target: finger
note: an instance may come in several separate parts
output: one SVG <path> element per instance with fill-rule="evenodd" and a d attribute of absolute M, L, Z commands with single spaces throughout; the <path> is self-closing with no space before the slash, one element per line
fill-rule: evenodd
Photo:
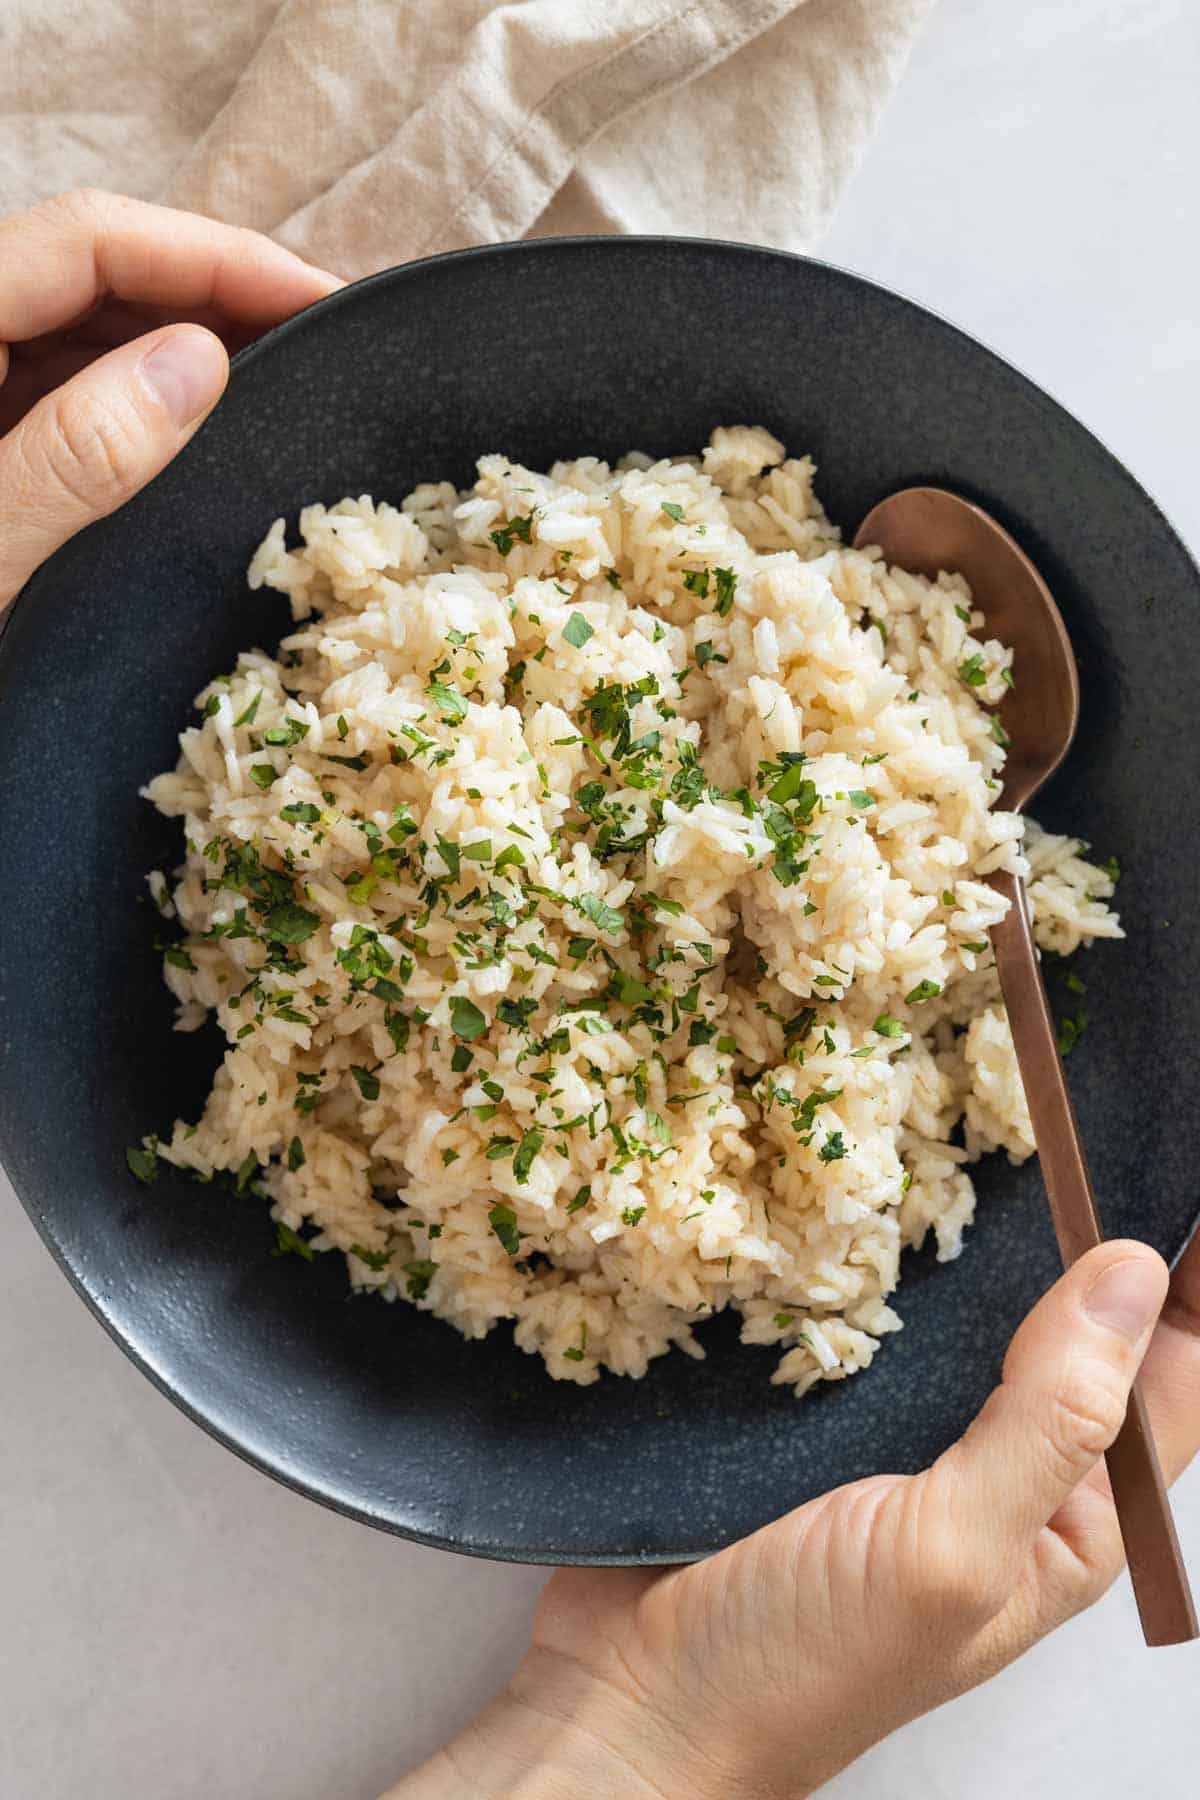
<path fill-rule="evenodd" d="M 1171 1277 L 1167 1297 L 1140 1369 L 1140 1380 L 1166 1481 L 1174 1481 L 1200 1448 L 1200 1241 L 1199 1237 L 1188 1248 Z M 1039 1633 L 1049 1629 L 1103 1591 L 1124 1565 L 1124 1547 L 1105 1466 L 1100 1462 L 1090 1471 L 1049 1521 L 1054 1536 L 1067 1546 L 1071 1554 L 1069 1565 L 1056 1564 L 1052 1544 L 1046 1545 L 1038 1587 Z"/>
<path fill-rule="evenodd" d="M 0 266 L 6 273 L 0 296 L 0 340 L 27 339 L 79 319 L 107 292 L 126 300 L 187 309 L 212 307 L 231 318 L 261 326 L 272 324 L 342 286 L 338 278 L 307 263 L 261 234 L 194 215 L 96 191 L 64 195 L 0 224 Z"/>
<path fill-rule="evenodd" d="M 1123 1419 L 1130 1388 L 1166 1292 L 1168 1271 L 1150 1248 L 1133 1242 L 1112 1242 L 1090 1252 L 1056 1283 L 1021 1325 L 1006 1355 L 1002 1379 L 967 1432 L 935 1465 L 930 1475 L 959 1549 L 995 1573 L 999 1582 L 1016 1573 L 1040 1531 L 1114 1440 Z"/>
<path fill-rule="evenodd" d="M 13 597 L 36 567 L 65 540 L 91 521 L 114 510 L 160 471 L 189 438 L 224 390 L 229 360 L 217 337 L 197 326 L 182 325 L 165 329 L 99 358 L 68 383 L 38 402 L 0 444 L 0 608 Z"/>

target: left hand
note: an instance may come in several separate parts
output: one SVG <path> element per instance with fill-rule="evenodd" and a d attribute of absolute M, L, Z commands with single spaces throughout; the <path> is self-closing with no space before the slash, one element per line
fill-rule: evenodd
<path fill-rule="evenodd" d="M 115 509 L 159 472 L 190 438 L 224 391 L 229 351 L 341 285 L 337 277 L 313 268 L 260 234 L 98 191 L 64 194 L 0 225 L 0 612 L 44 559 L 84 525 Z"/>

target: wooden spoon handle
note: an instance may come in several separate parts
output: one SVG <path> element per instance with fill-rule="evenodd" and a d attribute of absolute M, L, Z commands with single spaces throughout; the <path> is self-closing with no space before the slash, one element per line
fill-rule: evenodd
<path fill-rule="evenodd" d="M 1011 902 L 1006 918 L 991 931 L 999 975 L 1064 1268 L 1103 1239 L 1088 1167 L 1057 1044 L 1057 1036 L 1039 968 L 1022 883 L 1012 874 L 996 873 L 991 884 Z M 1200 1630 L 1140 1383 L 1134 1385 L 1124 1425 L 1105 1459 L 1146 1644 L 1156 1646 L 1194 1640 Z"/>

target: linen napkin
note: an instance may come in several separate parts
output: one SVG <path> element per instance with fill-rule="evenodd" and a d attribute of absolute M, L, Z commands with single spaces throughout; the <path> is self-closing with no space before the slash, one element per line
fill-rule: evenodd
<path fill-rule="evenodd" d="M 932 0 L 508 0 L 233 0 L 6 0 L 0 19 L 0 214 L 73 186 L 99 185 L 254 226 L 347 278 L 449 248 L 532 235 L 648 231 L 752 240 L 797 250 L 813 247 L 864 150 Z"/>

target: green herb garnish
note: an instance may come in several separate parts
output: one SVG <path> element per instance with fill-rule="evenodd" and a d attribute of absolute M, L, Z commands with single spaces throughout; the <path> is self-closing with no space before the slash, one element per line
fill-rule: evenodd
<path fill-rule="evenodd" d="M 544 1144 L 544 1135 L 541 1130 L 534 1128 L 524 1132 L 514 1157 L 513 1168 L 514 1178 L 518 1184 L 526 1183 L 536 1157 Z"/>
<path fill-rule="evenodd" d="M 487 1029 L 487 1019 L 480 1009 L 467 997 L 460 995 L 453 995 L 450 1001 L 450 1011 L 451 1027 L 456 1036 L 469 1042 L 473 1041 L 480 1037 Z"/>
<path fill-rule="evenodd" d="M 393 1256 L 394 1251 L 378 1251 L 367 1248 L 357 1243 L 350 1245 L 350 1253 L 360 1260 L 374 1272 L 382 1272 Z"/>
<path fill-rule="evenodd" d="M 565 641 L 573 647 L 580 648 L 587 643 L 594 634 L 594 630 L 582 613 L 574 610 L 564 625 L 562 635 Z"/>
<path fill-rule="evenodd" d="M 253 723 L 264 693 L 260 689 L 246 708 L 233 722 L 234 729 Z"/>
<path fill-rule="evenodd" d="M 296 1254 L 310 1264 L 313 1260 L 314 1252 L 310 1244 L 292 1228 L 282 1221 L 275 1221 L 276 1245 L 272 1253 L 276 1257 L 288 1254 Z"/>
<path fill-rule="evenodd" d="M 132 1146 L 126 1149 L 126 1162 L 131 1173 L 144 1185 L 150 1185 L 157 1177 L 159 1170 L 159 1159 L 155 1149 L 141 1146 Z"/>
<path fill-rule="evenodd" d="M 714 570 L 716 581 L 716 597 L 715 610 L 718 616 L 724 617 L 728 615 L 734 603 L 736 584 L 736 576 L 732 569 L 718 567 Z"/>
<path fill-rule="evenodd" d="M 309 911 L 292 901 L 286 901 L 269 909 L 264 918 L 264 933 L 269 940 L 278 943 L 293 945 L 305 942 L 315 931 L 321 922 L 318 914 Z"/>
<path fill-rule="evenodd" d="M 625 921 L 623 912 L 609 906 L 597 895 L 588 893 L 583 895 L 572 901 L 577 910 L 584 914 L 601 931 L 614 934 L 622 929 Z"/>
<path fill-rule="evenodd" d="M 520 1253 L 521 1235 L 517 1227 L 515 1211 L 507 1204 L 498 1203 L 489 1210 L 488 1217 L 492 1229 L 503 1248 L 509 1256 L 516 1256 Z"/>
<path fill-rule="evenodd" d="M 819 1149 L 818 1155 L 821 1162 L 827 1164 L 843 1159 L 848 1155 L 848 1149 L 845 1143 L 843 1135 L 840 1131 L 833 1131 Z"/>
<path fill-rule="evenodd" d="M 456 690 L 440 680 L 432 680 L 428 686 L 427 691 L 440 715 L 448 722 L 454 724 L 461 723 L 468 715 L 468 702 Z"/>
<path fill-rule="evenodd" d="M 376 1074 L 360 1065 L 351 1065 L 350 1072 L 363 1098 L 368 1101 L 378 1100 L 381 1091 L 380 1084 Z"/>
<path fill-rule="evenodd" d="M 406 1289 L 410 1298 L 417 1300 L 424 1299 L 438 1265 L 431 1259 L 418 1259 L 405 1264 L 404 1269 L 407 1278 Z"/>

